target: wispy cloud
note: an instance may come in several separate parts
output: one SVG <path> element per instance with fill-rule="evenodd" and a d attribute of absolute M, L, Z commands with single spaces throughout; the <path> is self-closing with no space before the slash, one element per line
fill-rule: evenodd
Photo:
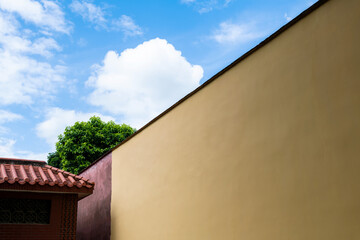
<path fill-rule="evenodd" d="M 143 32 L 140 26 L 136 25 L 134 21 L 131 17 L 124 15 L 122 15 L 119 19 L 115 20 L 113 20 L 112 29 L 117 30 L 119 30 L 123 32 L 125 36 L 131 36 L 142 35 L 143 33 Z"/>
<path fill-rule="evenodd" d="M 33 159 L 41 159 L 45 160 L 46 158 L 46 153 L 44 153 L 36 154 L 30 151 L 17 151 L 15 150 L 16 140 L 8 137 L 3 137 L 8 135 L 10 131 L 11 130 L 3 126 L 3 124 L 23 119 L 23 116 L 20 115 L 15 113 L 0 109 L 0 156 L 3 157 L 7 157 Z"/>
<path fill-rule="evenodd" d="M 7 34 L 1 35 L 0 33 L 1 38 L 0 39 L 0 43 L 4 50 L 5 48 L 8 52 L 22 54 L 33 54 L 48 57 L 52 56 L 53 50 L 58 51 L 62 49 L 53 38 L 41 37 L 36 39 L 32 41 L 23 36 L 19 35 L 11 34 Z"/>
<path fill-rule="evenodd" d="M 99 30 L 101 29 L 109 31 L 122 31 L 125 37 L 142 35 L 143 31 L 141 27 L 135 23 L 135 21 L 130 17 L 126 15 L 123 15 L 119 18 L 111 18 L 107 16 L 103 8 L 92 3 L 85 1 L 78 0 L 74 0 L 69 6 L 71 10 L 75 13 L 79 14 L 84 20 L 89 22 L 95 25 L 95 29 Z"/>
<path fill-rule="evenodd" d="M 9 129 L 4 126 L 3 124 L 10 122 L 12 122 L 18 120 L 23 119 L 23 116 L 15 113 L 0 109 L 0 137 L 3 134 L 8 133 Z"/>
<path fill-rule="evenodd" d="M 229 22 L 222 22 L 221 24 L 220 22 L 218 29 L 215 30 L 211 37 L 213 39 L 217 42 L 221 44 L 236 44 L 248 42 L 259 38 L 264 36 L 265 32 L 259 30 L 254 23 L 237 23 L 237 24 Z"/>
<path fill-rule="evenodd" d="M 81 47 L 85 47 L 88 43 L 86 39 L 85 38 L 81 38 L 77 41 L 77 45 Z"/>
<path fill-rule="evenodd" d="M 287 12 L 286 14 L 285 12 L 284 17 L 286 20 L 286 21 L 290 21 L 294 18 L 289 16 L 288 16 Z"/>
<path fill-rule="evenodd" d="M 183 4 L 186 4 L 194 8 L 194 10 L 198 11 L 200 13 L 206 13 L 211 11 L 215 9 L 220 9 L 228 6 L 229 4 L 232 0 L 181 0 L 182 5 Z"/>
<path fill-rule="evenodd" d="M 197 0 L 181 0 L 181 3 L 183 3 L 187 4 L 195 2 Z"/>
<path fill-rule="evenodd" d="M 233 0 L 225 0 L 224 6 L 226 6 Z"/>
<path fill-rule="evenodd" d="M 47 153 L 36 153 L 29 151 L 19 151 L 15 149 L 15 146 L 17 141 L 13 139 L 9 138 L 0 137 L 0 156 L 2 157 L 15 158 L 27 159 L 38 160 L 46 160 L 47 158 Z"/>
<path fill-rule="evenodd" d="M 80 1 L 76 0 L 71 3 L 69 7 L 75 13 L 79 14 L 84 20 L 94 24 L 98 26 L 105 27 L 105 25 L 107 21 L 105 18 L 105 14 L 102 8 L 92 3 L 84 1 Z"/>
<path fill-rule="evenodd" d="M 14 157 L 14 154 L 13 147 L 16 142 L 14 139 L 11 139 L 0 137 L 0 156 L 5 157 Z"/>
<path fill-rule="evenodd" d="M 5 110 L 1 110 L 0 108 L 0 125 L 1 123 L 10 122 L 16 120 L 22 119 L 23 117 L 21 115 L 11 112 Z"/>

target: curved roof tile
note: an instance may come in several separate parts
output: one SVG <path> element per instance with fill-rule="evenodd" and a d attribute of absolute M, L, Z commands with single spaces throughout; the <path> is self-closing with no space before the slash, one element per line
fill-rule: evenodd
<path fill-rule="evenodd" d="M 47 165 L 45 161 L 28 160 L 22 159 L 18 159 L 0 158 L 0 184 L 7 183 L 11 184 L 18 183 L 21 185 L 27 184 L 31 185 L 50 186 L 58 186 L 64 188 L 75 188 L 79 189 L 83 188 L 93 190 L 95 183 L 90 181 L 90 180 L 63 170 Z"/>

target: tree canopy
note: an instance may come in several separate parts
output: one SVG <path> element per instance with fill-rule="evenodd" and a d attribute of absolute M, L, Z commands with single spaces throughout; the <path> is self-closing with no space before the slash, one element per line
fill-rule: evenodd
<path fill-rule="evenodd" d="M 93 116 L 86 122 L 77 122 L 72 126 L 66 127 L 64 133 L 58 136 L 58 141 L 56 144 L 56 151 L 48 154 L 48 164 L 65 170 L 77 174 L 88 166 L 97 159 L 135 132 L 137 130 L 125 124 L 119 125 L 112 121 L 104 122 L 99 117 Z"/>

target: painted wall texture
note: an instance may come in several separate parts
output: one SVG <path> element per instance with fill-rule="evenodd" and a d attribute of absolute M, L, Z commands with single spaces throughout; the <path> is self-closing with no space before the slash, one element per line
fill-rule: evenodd
<path fill-rule="evenodd" d="M 110 239 L 111 227 L 110 207 L 111 197 L 111 174 L 112 154 L 108 153 L 102 160 L 97 162 L 79 175 L 86 178 L 89 178 L 96 183 L 93 194 L 78 202 L 78 211 L 77 234 L 77 240 L 103 240 Z"/>
<path fill-rule="evenodd" d="M 360 0 L 330 0 L 280 35 L 226 72 L 113 151 L 111 218 L 111 239 L 132 240 L 216 240 L 222 239 L 273 240 L 319 240 L 360 239 L 360 38 Z"/>

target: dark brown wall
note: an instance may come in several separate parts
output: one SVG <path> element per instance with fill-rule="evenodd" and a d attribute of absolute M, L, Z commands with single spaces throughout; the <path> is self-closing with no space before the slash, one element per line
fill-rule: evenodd
<path fill-rule="evenodd" d="M 0 198 L 17 198 L 40 199 L 46 199 L 51 200 L 51 207 L 50 224 L 0 224 L 0 240 L 5 240 L 76 240 L 77 194 L 53 194 L 31 193 L 24 193 L 0 191 Z"/>
<path fill-rule="evenodd" d="M 110 213 L 111 201 L 111 176 L 112 158 L 112 154 L 110 153 L 103 158 L 103 159 L 84 171 L 80 175 L 93 181 L 96 183 L 93 194 L 78 202 L 78 208 L 77 238 L 79 240 L 99 240 L 110 239 L 111 227 L 111 217 Z"/>

